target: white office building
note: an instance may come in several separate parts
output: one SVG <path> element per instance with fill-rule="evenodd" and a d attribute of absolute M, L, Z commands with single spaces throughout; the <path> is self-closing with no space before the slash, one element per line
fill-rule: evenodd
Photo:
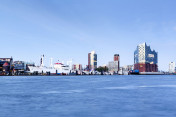
<path fill-rule="evenodd" d="M 170 62 L 169 65 L 169 73 L 175 73 L 175 62 Z"/>
<path fill-rule="evenodd" d="M 115 54 L 114 57 L 114 61 L 110 61 L 108 64 L 108 71 L 112 73 L 118 73 L 120 65 L 120 58 L 119 54 Z"/>
<path fill-rule="evenodd" d="M 115 73 L 113 72 L 118 73 L 119 69 L 119 62 L 117 61 L 110 61 L 108 64 L 108 68 L 109 72 Z"/>

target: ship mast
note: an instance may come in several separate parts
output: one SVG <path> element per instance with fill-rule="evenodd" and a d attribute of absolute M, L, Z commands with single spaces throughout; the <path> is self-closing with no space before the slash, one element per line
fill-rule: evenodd
<path fill-rule="evenodd" d="M 41 56 L 40 66 L 43 67 L 44 67 L 44 55 Z"/>

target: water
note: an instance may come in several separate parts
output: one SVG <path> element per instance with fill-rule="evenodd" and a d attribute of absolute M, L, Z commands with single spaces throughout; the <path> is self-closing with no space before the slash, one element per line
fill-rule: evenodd
<path fill-rule="evenodd" d="M 58 77 L 52 76 L 48 77 L 42 76 L 43 77 L 38 76 L 24 77 L 25 76 L 17 77 L 4 77 L 0 76 L 0 117 L 176 117 L 176 76 L 56 76 Z"/>

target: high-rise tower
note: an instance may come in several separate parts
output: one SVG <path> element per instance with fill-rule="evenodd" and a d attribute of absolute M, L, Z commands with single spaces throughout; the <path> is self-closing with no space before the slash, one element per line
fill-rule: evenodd
<path fill-rule="evenodd" d="M 88 54 L 88 69 L 91 70 L 95 70 L 97 67 L 97 55 L 94 50 L 93 52 L 92 50 L 92 52 Z"/>
<path fill-rule="evenodd" d="M 114 61 L 120 61 L 120 57 L 119 54 L 115 54 L 114 57 Z"/>

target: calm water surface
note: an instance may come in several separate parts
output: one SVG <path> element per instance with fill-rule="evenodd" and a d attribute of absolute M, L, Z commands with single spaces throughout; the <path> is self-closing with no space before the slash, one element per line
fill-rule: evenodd
<path fill-rule="evenodd" d="M 0 117 L 176 117 L 176 76 L 56 76 L 46 76 L 38 77 L 40 76 L 24 77 L 4 77 L 0 76 Z"/>

